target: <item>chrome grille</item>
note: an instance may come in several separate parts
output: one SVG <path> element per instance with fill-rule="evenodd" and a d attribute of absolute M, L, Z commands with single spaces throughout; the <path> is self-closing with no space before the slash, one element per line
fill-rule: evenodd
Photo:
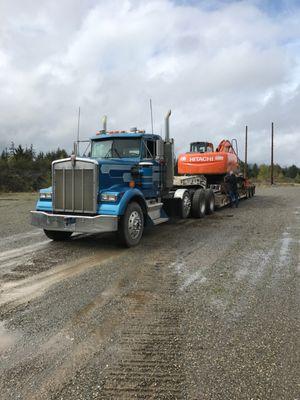
<path fill-rule="evenodd" d="M 76 159 L 74 164 L 69 157 L 68 159 L 54 161 L 52 165 L 53 206 L 54 212 L 83 213 L 87 213 L 92 214 L 96 213 L 97 207 L 98 181 L 98 164 L 96 161 L 85 159 Z"/>

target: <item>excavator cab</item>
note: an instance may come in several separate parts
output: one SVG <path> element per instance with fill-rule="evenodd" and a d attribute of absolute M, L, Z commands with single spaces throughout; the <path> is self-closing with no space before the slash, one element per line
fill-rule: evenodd
<path fill-rule="evenodd" d="M 206 142 L 192 142 L 190 145 L 190 152 L 193 153 L 203 153 L 212 152 L 214 151 L 214 147 L 212 143 Z"/>

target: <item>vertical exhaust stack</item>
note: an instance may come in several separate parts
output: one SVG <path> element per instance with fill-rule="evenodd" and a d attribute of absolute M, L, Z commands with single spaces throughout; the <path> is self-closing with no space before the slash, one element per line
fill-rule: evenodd
<path fill-rule="evenodd" d="M 168 142 L 170 141 L 169 123 L 169 119 L 171 115 L 171 110 L 169 110 L 165 117 L 165 141 Z"/>
<path fill-rule="evenodd" d="M 164 189 L 169 189 L 173 187 L 174 175 L 174 143 L 173 139 L 170 139 L 169 119 L 171 115 L 171 110 L 169 110 L 165 117 L 165 140 L 164 145 L 165 163 Z"/>
<path fill-rule="evenodd" d="M 102 129 L 102 133 L 105 134 L 106 134 L 107 130 L 107 117 L 105 114 L 102 119 L 103 128 Z"/>

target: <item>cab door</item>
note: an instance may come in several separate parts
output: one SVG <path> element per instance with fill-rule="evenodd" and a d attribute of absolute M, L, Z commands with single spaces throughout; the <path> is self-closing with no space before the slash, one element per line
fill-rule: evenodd
<path fill-rule="evenodd" d="M 156 159 L 156 139 L 144 139 L 142 143 L 142 159 L 140 163 L 141 179 L 141 188 L 145 196 L 145 197 L 149 198 L 153 197 L 154 198 L 159 196 L 160 174 L 160 168 L 159 164 Z"/>

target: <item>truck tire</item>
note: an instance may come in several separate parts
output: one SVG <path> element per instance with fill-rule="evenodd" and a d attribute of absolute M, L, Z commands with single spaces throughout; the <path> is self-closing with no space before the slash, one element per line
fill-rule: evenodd
<path fill-rule="evenodd" d="M 205 202 L 206 214 L 210 215 L 214 213 L 215 207 L 215 198 L 214 193 L 212 189 L 206 189 L 205 192 Z"/>
<path fill-rule="evenodd" d="M 50 239 L 54 241 L 63 241 L 67 240 L 71 237 L 72 233 L 73 232 L 62 231 L 58 231 L 48 230 L 44 229 L 44 232 L 46 236 Z"/>
<path fill-rule="evenodd" d="M 185 191 L 185 192 L 181 200 L 180 205 L 179 214 L 180 218 L 185 219 L 189 217 L 191 212 L 192 204 L 191 197 L 188 191 Z"/>
<path fill-rule="evenodd" d="M 143 234 L 144 226 L 144 216 L 141 208 L 139 204 L 135 202 L 128 203 L 128 205 L 124 215 L 122 216 L 119 224 L 118 233 L 119 240 L 121 244 L 127 247 L 131 247 L 137 245 L 140 241 Z"/>
<path fill-rule="evenodd" d="M 195 218 L 203 218 L 205 215 L 206 206 L 205 197 L 205 193 L 204 189 L 197 189 L 194 193 L 192 201 L 192 216 Z"/>

